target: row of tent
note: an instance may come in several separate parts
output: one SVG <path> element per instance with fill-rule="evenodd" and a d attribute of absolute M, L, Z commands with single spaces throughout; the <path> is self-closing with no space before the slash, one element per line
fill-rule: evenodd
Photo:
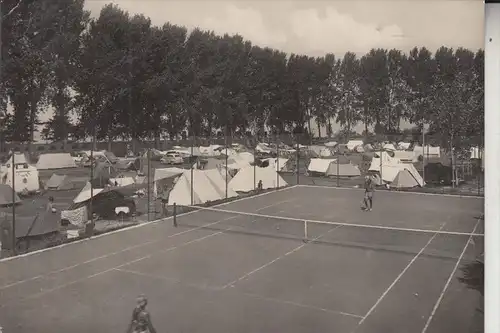
<path fill-rule="evenodd" d="M 162 197 L 169 192 L 169 202 L 181 205 L 191 205 L 191 188 L 193 191 L 193 204 L 201 204 L 210 201 L 216 201 L 226 198 L 226 187 L 227 189 L 227 198 L 238 196 L 238 193 L 243 193 L 252 191 L 256 189 L 259 182 L 262 182 L 262 189 L 267 189 L 280 187 L 288 185 L 283 178 L 271 167 L 264 168 L 248 166 L 237 171 L 234 176 L 227 175 L 218 169 L 200 170 L 197 169 L 189 170 L 177 168 L 169 168 L 155 169 L 154 177 L 150 180 L 153 182 L 153 193 L 155 197 Z M 148 178 L 142 177 L 125 177 L 121 178 L 110 179 L 108 184 L 122 188 L 133 187 L 136 189 L 147 187 Z M 88 201 L 91 197 L 91 190 L 94 196 L 106 190 L 105 188 L 92 188 L 89 182 L 72 201 L 76 204 Z M 172 190 L 166 193 L 167 188 Z M 62 177 L 57 177 L 58 180 Z"/>

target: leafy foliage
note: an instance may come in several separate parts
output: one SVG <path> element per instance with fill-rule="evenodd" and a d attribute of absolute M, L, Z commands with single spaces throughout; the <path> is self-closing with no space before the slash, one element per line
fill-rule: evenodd
<path fill-rule="evenodd" d="M 419 127 L 429 123 L 432 132 L 442 134 L 440 145 L 447 147 L 466 147 L 480 144 L 484 123 L 484 52 L 442 47 L 433 54 L 424 47 L 416 47 L 406 53 L 402 50 L 373 49 L 360 58 L 348 51 L 340 60 L 331 54 L 316 58 L 297 54 L 288 55 L 277 50 L 255 46 L 238 35 L 217 36 L 213 32 L 196 29 L 188 33 L 186 28 L 168 23 L 160 27 L 153 26 L 148 18 L 141 15 L 132 16 L 115 5 L 106 5 L 96 19 L 91 19 L 83 7 L 83 0 L 21 0 L 5 0 L 1 3 L 7 12 L 2 18 L 2 52 L 0 95 L 0 111 L 10 103 L 15 111 L 7 117 L 5 131 L 8 140 L 29 141 L 40 114 L 51 106 L 55 112 L 41 134 L 48 140 L 78 139 L 95 135 L 98 140 L 175 138 L 182 136 L 257 136 L 284 133 L 304 134 L 316 126 L 327 126 L 327 135 L 332 136 L 332 121 L 340 123 L 342 136 L 349 137 L 357 124 L 364 124 L 366 136 L 373 130 L 378 135 L 400 133 L 403 120 L 417 126 L 410 135 L 418 135 Z M 71 114 L 77 114 L 77 124 L 70 124 Z"/>

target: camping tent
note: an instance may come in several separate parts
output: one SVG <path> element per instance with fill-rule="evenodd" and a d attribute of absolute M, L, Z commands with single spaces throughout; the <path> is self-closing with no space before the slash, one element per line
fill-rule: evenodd
<path fill-rule="evenodd" d="M 333 154 L 331 150 L 331 149 L 324 147 L 320 150 L 319 155 L 322 157 L 331 157 Z"/>
<path fill-rule="evenodd" d="M 136 183 L 133 177 L 119 177 L 117 178 L 110 178 L 109 180 L 109 184 L 112 186 L 117 186 L 121 187 L 128 186 Z"/>
<path fill-rule="evenodd" d="M 361 140 L 350 140 L 347 144 L 347 148 L 351 151 L 352 151 L 358 146 L 363 146 L 363 141 Z"/>
<path fill-rule="evenodd" d="M 275 171 L 282 171 L 286 172 L 287 171 L 291 171 L 290 169 L 292 166 L 293 162 L 291 159 L 281 158 L 270 158 L 262 160 L 264 161 L 268 161 L 269 165 L 275 169 Z"/>
<path fill-rule="evenodd" d="M 395 146 L 391 143 L 388 143 L 384 145 L 383 149 L 386 150 L 392 151 L 396 151 L 396 150 Z"/>
<path fill-rule="evenodd" d="M 360 171 L 358 167 L 354 165 L 349 163 L 347 164 L 343 164 L 341 163 L 337 164 L 337 162 L 331 162 L 326 172 L 326 175 L 329 176 L 349 177 L 356 177 L 361 175 Z"/>
<path fill-rule="evenodd" d="M 264 168 L 249 166 L 238 171 L 234 178 L 228 183 L 235 191 L 242 192 L 248 192 L 253 190 L 257 188 L 259 181 L 262 181 L 262 188 L 266 189 L 286 186 L 288 185 L 284 179 L 275 171 L 274 167 L 271 166 Z M 255 173 L 255 180 L 254 177 L 254 171 Z"/>
<path fill-rule="evenodd" d="M 102 187 L 101 189 L 95 188 L 91 189 L 91 185 L 88 181 L 85 186 L 81 191 L 74 199 L 73 201 L 75 204 L 78 203 L 84 202 L 88 200 L 92 197 L 103 191 Z M 92 191 L 92 196 L 91 194 Z"/>
<path fill-rule="evenodd" d="M 420 185 L 419 184 L 418 182 L 407 169 L 403 169 L 401 170 L 400 170 L 395 178 L 391 184 L 391 187 L 398 188 L 412 188 Z"/>
<path fill-rule="evenodd" d="M 39 159 L 36 165 L 37 169 L 40 170 L 63 169 L 64 168 L 75 168 L 77 167 L 73 159 L 69 153 L 49 153 L 40 155 Z"/>
<path fill-rule="evenodd" d="M 169 195 L 169 202 L 178 204 L 179 205 L 191 205 L 191 197 L 193 200 L 193 204 L 195 205 L 218 200 L 225 198 L 225 194 L 220 193 L 220 191 L 207 176 L 204 171 L 198 170 L 192 170 L 193 174 L 193 181 L 191 184 L 191 170 L 184 172 L 176 181 Z M 191 187 L 193 191 L 191 194 Z"/>
<path fill-rule="evenodd" d="M 17 164 L 31 164 L 27 154 L 23 153 L 15 153 L 14 156 L 14 163 Z M 12 153 L 6 162 L 5 165 L 7 168 L 10 168 L 12 163 Z"/>
<path fill-rule="evenodd" d="M 15 159 L 15 173 L 14 177 L 15 183 L 15 189 L 17 193 L 21 193 L 26 192 L 30 193 L 38 191 L 40 189 L 39 174 L 37 168 L 31 165 L 23 163 L 18 164 Z M 12 187 L 12 168 L 11 164 L 7 164 L 1 171 L 1 183 Z"/>
<path fill-rule="evenodd" d="M 310 160 L 310 163 L 308 167 L 308 172 L 315 174 L 320 174 L 325 175 L 331 163 L 335 161 L 335 159 L 324 159 L 314 158 Z"/>
<path fill-rule="evenodd" d="M 21 201 L 17 194 L 14 194 L 14 201 L 13 199 L 12 188 L 8 185 L 4 184 L 0 184 L 0 206 L 4 206 L 11 205 L 15 202 L 17 204 L 21 203 Z"/>
<path fill-rule="evenodd" d="M 204 173 L 216 190 L 218 191 L 222 198 L 226 198 L 226 182 L 225 175 L 222 174 L 220 170 L 213 169 L 211 170 L 205 170 Z M 227 191 L 227 198 L 235 197 L 239 195 L 236 192 L 229 184 L 231 178 L 228 178 Z"/>
<path fill-rule="evenodd" d="M 74 185 L 71 181 L 67 175 L 58 175 L 54 173 L 48 181 L 45 187 L 49 190 L 66 190 L 73 189 Z"/>
<path fill-rule="evenodd" d="M 373 158 L 370 166 L 368 171 L 377 172 L 381 175 L 382 180 L 389 183 L 393 182 L 400 170 L 407 169 L 412 176 L 417 180 L 419 186 L 424 186 L 424 181 L 422 177 L 415 168 L 413 164 L 407 163 L 402 163 L 398 158 L 392 157 L 388 153 L 377 154 L 382 156 L 382 169 L 380 163 L 380 158 L 376 157 Z"/>
<path fill-rule="evenodd" d="M 441 155 L 440 151 L 440 147 L 434 147 L 427 145 L 423 148 L 422 146 L 415 146 L 413 150 L 416 156 L 422 156 L 425 154 L 425 159 L 432 158 L 439 158 Z"/>

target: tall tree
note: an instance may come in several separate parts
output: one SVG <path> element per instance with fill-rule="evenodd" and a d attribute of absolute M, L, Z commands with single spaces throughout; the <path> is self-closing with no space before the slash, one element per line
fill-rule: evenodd
<path fill-rule="evenodd" d="M 339 85 L 338 83 L 340 99 L 339 100 L 339 107 L 337 115 L 337 120 L 345 131 L 349 135 L 353 128 L 361 119 L 360 109 L 362 105 L 360 101 L 359 77 L 360 69 L 360 62 L 354 53 L 347 52 L 342 60 L 339 70 Z"/>

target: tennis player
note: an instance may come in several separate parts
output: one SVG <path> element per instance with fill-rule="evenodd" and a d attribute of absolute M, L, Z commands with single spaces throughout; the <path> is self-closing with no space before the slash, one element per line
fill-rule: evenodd
<path fill-rule="evenodd" d="M 137 305 L 133 312 L 131 322 L 129 327 L 126 333 L 157 333 L 153 326 L 151 320 L 150 315 L 146 308 L 148 301 L 144 295 L 140 295 L 137 299 Z"/>
<path fill-rule="evenodd" d="M 372 211 L 373 203 L 373 197 L 375 189 L 375 183 L 372 177 L 366 174 L 365 178 L 364 189 L 365 187 L 364 202 L 364 210 Z"/>

